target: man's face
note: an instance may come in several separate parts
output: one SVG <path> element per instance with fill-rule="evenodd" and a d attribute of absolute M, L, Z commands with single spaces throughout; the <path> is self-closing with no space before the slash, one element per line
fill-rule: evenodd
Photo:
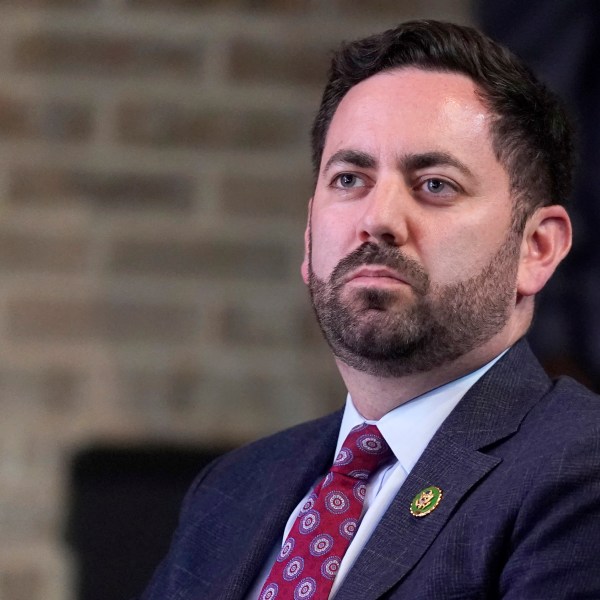
<path fill-rule="evenodd" d="M 481 346 L 504 327 L 515 306 L 520 237 L 511 230 L 512 201 L 508 176 L 493 154 L 489 132 L 490 115 L 478 99 L 473 81 L 462 75 L 407 68 L 378 74 L 353 87 L 339 104 L 328 132 L 307 231 L 307 253 L 303 267 L 321 328 L 337 357 L 352 367 L 380 376 L 395 376 L 430 370 Z"/>

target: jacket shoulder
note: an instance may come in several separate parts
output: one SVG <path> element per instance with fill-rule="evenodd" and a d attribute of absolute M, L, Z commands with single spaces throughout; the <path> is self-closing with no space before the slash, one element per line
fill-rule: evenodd
<path fill-rule="evenodd" d="M 229 452 L 216 461 L 219 469 L 233 468 L 237 465 L 251 462 L 256 468 L 256 461 L 277 462 L 304 447 L 330 445 L 333 437 L 333 448 L 336 442 L 343 412 L 338 411 L 329 415 L 288 428 L 257 440 Z"/>

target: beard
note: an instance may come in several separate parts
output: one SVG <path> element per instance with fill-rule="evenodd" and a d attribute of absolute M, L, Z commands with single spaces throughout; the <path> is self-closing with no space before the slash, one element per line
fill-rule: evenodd
<path fill-rule="evenodd" d="M 433 285 L 423 267 L 396 247 L 369 243 L 363 244 L 337 264 L 328 280 L 322 280 L 314 274 L 311 261 L 312 243 L 309 239 L 309 288 L 313 306 L 320 327 L 335 356 L 351 367 L 376 376 L 395 377 L 431 370 L 456 359 L 488 341 L 506 325 L 515 302 L 520 236 L 512 230 L 494 257 L 473 277 L 447 285 Z M 362 266 L 375 264 L 388 267 L 400 273 L 410 285 L 410 289 L 389 290 L 365 287 L 349 289 L 343 280 L 350 272 Z"/>

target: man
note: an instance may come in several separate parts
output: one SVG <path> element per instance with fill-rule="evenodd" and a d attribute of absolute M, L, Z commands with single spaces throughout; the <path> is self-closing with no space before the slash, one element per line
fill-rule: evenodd
<path fill-rule="evenodd" d="M 563 202 L 570 186 L 570 131 L 562 110 L 551 94 L 509 53 L 471 28 L 423 20 L 345 46 L 337 53 L 312 134 L 316 184 L 309 208 L 303 278 L 309 287 L 315 311 L 349 392 L 344 411 L 292 429 L 233 452 L 209 466 L 191 487 L 170 552 L 143 596 L 144 600 L 335 598 L 339 600 L 486 598 L 600 598 L 600 571 L 596 559 L 600 544 L 600 405 L 598 398 L 571 380 L 551 383 L 522 339 L 533 319 L 534 299 L 570 248 L 571 226 Z M 359 468 L 344 470 L 359 458 Z"/>

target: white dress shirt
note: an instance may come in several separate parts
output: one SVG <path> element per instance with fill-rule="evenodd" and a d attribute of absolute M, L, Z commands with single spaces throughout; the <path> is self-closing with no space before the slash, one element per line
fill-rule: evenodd
<path fill-rule="evenodd" d="M 364 422 L 376 425 L 392 450 L 396 460 L 380 469 L 369 481 L 360 525 L 346 552 L 343 557 L 329 597 L 333 598 L 344 579 L 392 501 L 435 433 L 463 396 L 475 383 L 504 353 L 497 357 L 476 371 L 426 393 L 403 404 L 386 414 L 377 421 L 366 420 L 361 416 L 348 394 L 336 448 L 335 457 L 352 428 Z M 312 491 L 311 488 L 296 507 L 288 519 L 281 542 L 276 545 L 245 600 L 257 600 L 283 543 L 287 537 L 303 504 Z"/>

